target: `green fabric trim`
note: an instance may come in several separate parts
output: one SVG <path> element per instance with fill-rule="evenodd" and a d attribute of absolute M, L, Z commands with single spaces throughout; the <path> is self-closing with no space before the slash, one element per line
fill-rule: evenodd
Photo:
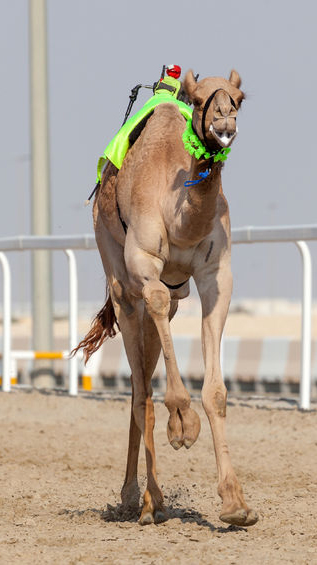
<path fill-rule="evenodd" d="M 196 159 L 200 159 L 203 155 L 204 159 L 208 159 L 212 156 L 206 149 L 202 142 L 194 132 L 192 128 L 192 121 L 188 119 L 186 127 L 182 137 L 185 149 L 189 152 L 190 155 L 194 155 Z"/>
<path fill-rule="evenodd" d="M 148 115 L 154 110 L 157 105 L 164 103 L 176 104 L 186 120 L 191 120 L 193 111 L 188 105 L 181 101 L 176 99 L 172 94 L 165 90 L 161 90 L 147 101 L 145 105 L 133 116 L 129 118 L 105 149 L 104 153 L 99 159 L 97 167 L 97 177 L 96 182 L 101 181 L 102 170 L 107 159 L 109 159 L 119 170 L 121 167 L 124 159 L 129 147 L 129 136 L 136 126 Z"/>
<path fill-rule="evenodd" d="M 185 149 L 190 155 L 194 155 L 197 160 L 203 156 L 206 160 L 212 157 L 214 163 L 219 161 L 224 162 L 231 150 L 231 148 L 223 148 L 217 152 L 209 153 L 206 148 L 202 142 L 194 132 L 192 128 L 192 120 L 188 120 L 185 130 L 182 137 Z"/>

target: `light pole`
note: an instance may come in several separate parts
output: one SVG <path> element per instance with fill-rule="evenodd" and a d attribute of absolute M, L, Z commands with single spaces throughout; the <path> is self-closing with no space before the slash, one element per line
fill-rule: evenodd
<path fill-rule="evenodd" d="M 51 232 L 50 205 L 49 166 L 48 117 L 47 72 L 46 4 L 46 0 L 29 0 L 30 48 L 30 76 L 31 98 L 31 157 L 32 163 L 31 168 L 32 172 L 31 193 L 32 197 L 31 212 L 32 216 L 31 221 L 32 235 L 45 235 Z M 33 252 L 32 262 L 33 316 L 33 349 L 38 350 L 52 350 L 52 278 L 51 257 L 48 251 L 43 250 Z M 43 361 L 40 366 L 45 371 Z M 39 365 L 35 369 L 40 370 Z"/>

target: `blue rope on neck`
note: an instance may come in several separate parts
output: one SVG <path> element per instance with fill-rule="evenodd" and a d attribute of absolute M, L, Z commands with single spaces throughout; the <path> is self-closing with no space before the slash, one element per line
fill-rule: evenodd
<path fill-rule="evenodd" d="M 209 174 L 211 170 L 209 167 L 206 171 L 198 173 L 201 178 L 197 180 L 185 181 L 184 184 L 185 187 L 190 187 L 196 185 L 204 180 Z"/>
<path fill-rule="evenodd" d="M 209 167 L 203 172 L 199 173 L 200 179 L 196 180 L 189 181 L 185 181 L 184 184 L 185 187 L 190 187 L 196 185 L 201 182 L 208 176 L 211 171 L 211 167 L 212 163 L 215 163 L 219 161 L 223 162 L 227 160 L 228 155 L 231 150 L 231 148 L 227 147 L 228 148 L 223 148 L 218 151 L 217 153 L 213 152 L 210 156 L 213 160 Z"/>

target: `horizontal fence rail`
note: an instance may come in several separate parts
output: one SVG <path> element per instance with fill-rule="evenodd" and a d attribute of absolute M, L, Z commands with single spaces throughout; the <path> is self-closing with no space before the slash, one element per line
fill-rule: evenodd
<path fill-rule="evenodd" d="M 255 227 L 251 226 L 240 228 L 232 228 L 232 242 L 237 244 L 250 243 L 281 242 L 312 241 L 317 239 L 317 224 L 311 225 L 278 226 L 260 227 Z"/>
<path fill-rule="evenodd" d="M 3 369 L 2 382 L 2 391 L 10 391 L 11 381 L 10 377 L 11 349 L 11 276 L 9 264 L 4 252 L 45 249 L 50 250 L 63 250 L 66 254 L 68 259 L 69 273 L 69 348 L 70 352 L 78 343 L 77 335 L 78 313 L 78 286 L 76 261 L 73 250 L 92 250 L 97 248 L 94 235 L 89 233 L 84 235 L 54 236 L 20 236 L 0 238 L 0 263 L 3 275 L 3 345 L 2 362 Z M 303 409 L 309 409 L 310 405 L 311 373 L 311 317 L 312 295 L 312 280 L 311 257 L 306 241 L 317 240 L 317 224 L 309 225 L 280 226 L 272 227 L 257 227 L 251 226 L 232 229 L 232 244 L 272 243 L 277 242 L 291 242 L 295 243 L 300 252 L 303 265 L 302 323 L 301 373 L 299 406 Z M 78 359 L 76 355 L 69 360 L 69 391 L 70 395 L 76 395 L 78 390 Z"/>
<path fill-rule="evenodd" d="M 10 251 L 33 250 L 45 249 L 52 250 L 59 250 L 72 249 L 83 250 L 96 249 L 97 247 L 94 235 L 92 234 L 85 234 L 81 236 L 76 235 L 64 236 L 19 236 L 3 238 L 0 238 L 0 251 Z"/>

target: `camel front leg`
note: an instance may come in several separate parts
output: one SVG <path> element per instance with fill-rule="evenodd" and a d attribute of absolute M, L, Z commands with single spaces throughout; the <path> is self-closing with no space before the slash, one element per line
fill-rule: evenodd
<path fill-rule="evenodd" d="M 165 403 L 170 413 L 168 425 L 168 437 L 171 444 L 177 450 L 183 445 L 188 448 L 196 441 L 200 430 L 200 420 L 196 412 L 190 408 L 190 397 L 183 384 L 178 370 L 170 331 L 169 318 L 171 299 L 169 290 L 159 279 L 163 269 L 164 263 L 162 259 L 145 251 L 138 246 L 133 231 L 128 229 L 125 251 L 125 258 L 130 284 L 136 294 L 142 293 L 146 308 L 156 327 L 160 340 L 164 356 L 167 376 L 167 385 Z"/>
<path fill-rule="evenodd" d="M 232 466 L 225 434 L 226 402 L 227 392 L 221 375 L 220 358 L 220 341 L 230 302 L 232 286 L 231 266 L 227 263 L 214 274 L 203 273 L 196 277 L 195 280 L 202 304 L 202 341 L 205 366 L 205 375 L 202 393 L 202 402 L 209 421 L 212 433 L 219 478 L 218 492 L 223 502 L 223 506 L 220 519 L 229 524 L 248 526 L 253 525 L 258 519 L 257 514 L 248 507 L 245 501 L 241 487 Z"/>
<path fill-rule="evenodd" d="M 184 445 L 187 449 L 195 442 L 199 434 L 200 428 L 200 420 L 198 415 L 190 406 L 190 396 L 183 384 L 178 369 L 170 330 L 169 319 L 170 305 L 171 301 L 169 291 L 164 284 L 159 281 L 153 280 L 145 284 L 142 292 L 146 307 L 156 326 L 160 339 L 165 361 L 167 377 L 167 385 L 165 399 L 165 404 L 168 409 L 170 414 L 167 431 L 169 441 L 174 449 L 178 449 Z"/>

